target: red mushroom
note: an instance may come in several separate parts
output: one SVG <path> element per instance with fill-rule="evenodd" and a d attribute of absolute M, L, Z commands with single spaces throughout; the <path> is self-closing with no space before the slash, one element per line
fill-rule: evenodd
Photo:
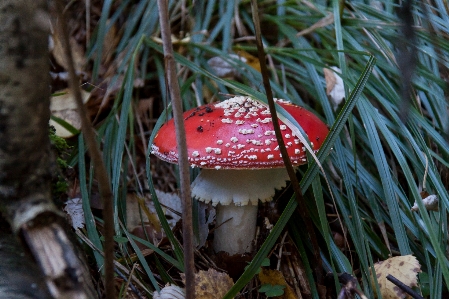
<path fill-rule="evenodd" d="M 231 254 L 249 252 L 255 235 L 258 200 L 270 202 L 276 190 L 285 187 L 288 178 L 275 135 L 270 112 L 267 106 L 248 97 L 238 96 L 219 103 L 210 104 L 192 109 L 184 113 L 189 162 L 192 167 L 201 167 L 202 171 L 192 184 L 192 195 L 201 201 L 210 202 L 217 207 L 216 226 L 214 241 L 214 250 L 225 251 Z M 276 100 L 299 124 L 308 136 L 314 151 L 318 151 L 328 132 L 328 128 L 319 118 L 306 109 L 283 100 Z M 161 159 L 176 164 L 178 160 L 177 146 L 173 119 L 160 128 L 152 146 L 152 153 Z M 306 163 L 306 151 L 300 140 L 283 122 L 279 121 L 287 151 L 294 166 Z"/>

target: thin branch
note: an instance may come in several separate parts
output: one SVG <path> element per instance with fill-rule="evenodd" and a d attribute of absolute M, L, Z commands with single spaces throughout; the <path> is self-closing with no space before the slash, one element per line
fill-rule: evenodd
<path fill-rule="evenodd" d="M 276 110 L 270 83 L 269 78 L 269 74 L 265 59 L 265 54 L 262 42 L 260 23 L 258 12 L 257 0 L 251 0 L 253 20 L 255 29 L 257 49 L 258 49 L 258 56 L 261 69 L 261 73 L 270 111 L 272 117 L 272 121 L 276 137 L 282 156 L 283 161 L 286 168 L 297 199 L 299 212 L 306 225 L 307 232 L 309 233 L 310 240 L 312 243 L 316 262 L 315 273 L 318 284 L 321 284 L 322 277 L 321 273 L 322 267 L 322 263 L 320 255 L 320 251 L 312 222 L 307 212 L 308 211 L 303 196 L 301 188 L 290 160 L 280 129 L 278 116 Z"/>
<path fill-rule="evenodd" d="M 113 238 L 114 234 L 113 218 L 112 193 L 109 178 L 105 166 L 103 162 L 101 153 L 95 137 L 95 133 L 82 100 L 81 91 L 75 69 L 65 18 L 63 12 L 63 8 L 61 0 L 55 0 L 56 10 L 62 31 L 62 42 L 64 50 L 64 54 L 68 65 L 69 81 L 69 86 L 73 93 L 81 121 L 83 134 L 91 157 L 98 182 L 100 195 L 102 199 L 103 205 L 104 232 L 105 242 L 104 250 L 105 254 L 105 263 L 104 267 L 105 271 L 104 281 L 105 285 L 105 294 L 107 299 L 111 299 L 116 298 L 114 279 L 114 242 Z"/>
<path fill-rule="evenodd" d="M 417 293 L 411 288 L 403 283 L 393 276 L 389 274 L 389 275 L 386 276 L 387 280 L 388 280 L 397 286 L 402 290 L 408 294 L 413 298 L 418 299 L 424 299 L 422 296 Z"/>
<path fill-rule="evenodd" d="M 171 32 L 169 24 L 168 11 L 168 0 L 158 0 L 161 34 L 163 45 L 165 65 L 166 71 L 167 85 L 170 91 L 170 95 L 172 103 L 178 148 L 180 181 L 180 196 L 183 204 L 182 211 L 182 220 L 183 240 L 185 275 L 186 299 L 194 299 L 194 257 L 192 209 L 192 205 L 190 187 L 190 175 L 187 151 L 186 136 L 183 118 L 183 113 L 182 104 L 178 82 L 171 38 Z"/>

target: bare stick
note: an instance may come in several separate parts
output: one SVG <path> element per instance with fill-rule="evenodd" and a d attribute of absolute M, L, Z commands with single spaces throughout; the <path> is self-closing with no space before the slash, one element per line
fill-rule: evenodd
<path fill-rule="evenodd" d="M 278 116 L 276 110 L 270 83 L 269 80 L 269 75 L 265 59 L 265 54 L 262 42 L 260 23 L 258 12 L 257 0 L 251 0 L 253 20 L 255 29 L 257 49 L 258 49 L 258 56 L 265 90 L 272 119 L 273 126 L 285 166 L 287 170 L 298 204 L 300 214 L 306 225 L 306 228 L 313 246 L 316 262 L 315 273 L 318 284 L 321 284 L 322 276 L 321 274 L 322 264 L 320 252 L 312 222 L 309 215 L 307 213 L 307 207 L 306 207 L 301 188 L 292 165 L 280 130 Z"/>
<path fill-rule="evenodd" d="M 182 104 L 179 87 L 177 79 L 176 69 L 171 38 L 171 32 L 168 17 L 168 0 L 158 0 L 161 34 L 163 45 L 167 81 L 172 103 L 178 148 L 180 180 L 180 196 L 183 204 L 182 211 L 182 223 L 185 275 L 186 299 L 194 299 L 194 257 L 192 213 L 192 207 L 190 187 L 190 180 L 185 129 L 184 125 Z"/>
<path fill-rule="evenodd" d="M 113 259 L 114 261 L 114 242 L 113 238 L 114 234 L 113 219 L 112 193 L 109 180 L 105 166 L 103 162 L 101 153 L 95 138 L 95 133 L 89 118 L 87 116 L 87 111 L 82 101 L 81 92 L 75 70 L 71 47 L 69 41 L 69 36 L 63 12 L 61 0 L 56 0 L 56 10 L 58 15 L 59 23 L 63 32 L 62 37 L 62 41 L 64 49 L 65 58 L 68 64 L 69 80 L 69 85 L 74 95 L 82 125 L 82 130 L 94 167 L 98 182 L 100 195 L 102 199 L 103 205 L 104 232 L 105 242 L 104 250 L 105 254 L 105 266 L 104 264 L 105 274 L 104 280 L 105 286 L 106 299 L 115 299 L 114 268 Z"/>
<path fill-rule="evenodd" d="M 387 280 L 388 280 L 397 286 L 402 290 L 408 294 L 413 298 L 418 299 L 424 299 L 422 296 L 417 293 L 411 288 L 403 283 L 393 276 L 389 274 L 389 275 L 386 276 Z"/>

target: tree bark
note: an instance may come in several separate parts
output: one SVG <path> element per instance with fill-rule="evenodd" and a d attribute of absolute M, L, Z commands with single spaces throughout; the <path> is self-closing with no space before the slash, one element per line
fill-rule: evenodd
<path fill-rule="evenodd" d="M 50 142 L 48 135 L 50 84 L 48 54 L 49 20 L 47 9 L 47 0 L 1 0 L 0 5 L 0 210 L 11 226 L 13 233 L 19 236 L 33 256 L 42 272 L 51 294 L 55 298 L 96 298 L 88 273 L 76 248 L 71 242 L 63 228 L 63 217 L 51 200 Z"/>

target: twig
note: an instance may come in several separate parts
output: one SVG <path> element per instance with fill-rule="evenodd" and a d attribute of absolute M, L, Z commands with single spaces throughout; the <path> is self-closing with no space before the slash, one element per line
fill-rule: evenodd
<path fill-rule="evenodd" d="M 408 294 L 413 298 L 418 299 L 424 299 L 422 296 L 417 293 L 411 288 L 400 281 L 396 278 L 390 274 L 386 276 L 387 280 L 388 280 L 397 286 L 402 290 Z"/>
<path fill-rule="evenodd" d="M 357 281 L 354 277 L 347 273 L 342 273 L 338 275 L 339 280 L 343 285 L 343 286 L 337 298 L 339 299 L 352 298 L 354 294 L 357 294 L 360 298 L 364 299 L 368 299 L 364 293 L 358 289 L 357 288 Z"/>
<path fill-rule="evenodd" d="M 169 26 L 167 0 L 158 0 L 161 34 L 163 45 L 167 84 L 172 102 L 173 111 L 176 133 L 176 138 L 178 146 L 180 184 L 180 197 L 183 204 L 182 211 L 183 216 L 182 221 L 184 260 L 185 275 L 186 299 L 194 299 L 194 257 L 192 213 L 192 207 L 190 187 L 190 178 L 185 129 L 183 119 L 183 113 L 182 104 L 179 87 L 177 79 L 176 69 L 171 38 L 171 31 Z"/>
<path fill-rule="evenodd" d="M 272 121 L 276 137 L 282 156 L 283 161 L 286 168 L 297 199 L 299 212 L 305 223 L 312 244 L 316 262 L 315 273 L 317 279 L 317 283 L 321 285 L 322 277 L 321 272 L 322 264 L 319 247 L 312 222 L 306 211 L 308 210 L 303 197 L 301 188 L 292 165 L 280 130 L 278 116 L 276 110 L 270 83 L 268 71 L 265 59 L 265 54 L 262 42 L 260 23 L 258 12 L 257 0 L 251 0 L 253 20 L 255 29 L 257 49 L 258 49 L 258 56 L 265 90 L 268 102 L 270 112 L 272 117 Z"/>
<path fill-rule="evenodd" d="M 105 242 L 104 250 L 105 254 L 105 274 L 104 278 L 105 284 L 105 294 L 107 299 L 111 299 L 116 298 L 114 279 L 114 242 L 113 238 L 114 234 L 113 219 L 112 193 L 109 180 L 105 166 L 103 162 L 101 153 L 95 138 L 95 133 L 88 117 L 87 111 L 82 101 L 81 92 L 75 70 L 71 48 L 69 40 L 69 36 L 63 12 L 61 0 L 55 0 L 56 10 L 62 31 L 62 41 L 64 49 L 64 54 L 68 65 L 69 81 L 69 86 L 73 93 L 82 125 L 82 130 L 94 167 L 98 182 L 100 195 L 102 199 L 103 205 L 104 232 Z"/>

